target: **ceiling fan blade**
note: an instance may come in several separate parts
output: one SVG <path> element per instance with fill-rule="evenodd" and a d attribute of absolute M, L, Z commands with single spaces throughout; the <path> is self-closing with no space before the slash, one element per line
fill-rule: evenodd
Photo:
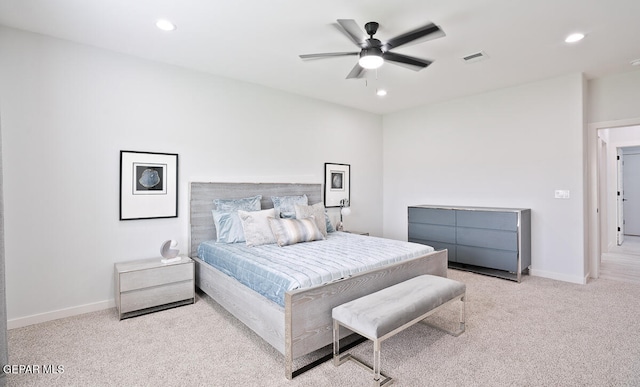
<path fill-rule="evenodd" d="M 391 52 L 386 52 L 382 54 L 385 60 L 395 64 L 399 64 L 416 71 L 419 71 L 433 63 L 432 61 L 395 53 Z"/>
<path fill-rule="evenodd" d="M 387 49 L 392 49 L 411 42 L 418 39 L 429 37 L 423 40 L 429 40 L 445 36 L 445 33 L 439 27 L 432 23 L 429 24 L 414 30 L 398 36 L 391 39 L 386 42 Z"/>
<path fill-rule="evenodd" d="M 366 70 L 357 63 L 356 64 L 351 71 L 347 76 L 346 79 L 358 79 L 363 77 L 364 75 Z"/>
<path fill-rule="evenodd" d="M 353 19 L 338 19 L 337 21 L 340 27 L 342 27 L 343 32 L 350 38 L 350 40 L 360 47 L 365 48 L 367 45 L 366 40 L 367 36 L 364 32 Z"/>
<path fill-rule="evenodd" d="M 325 53 L 311 54 L 307 54 L 299 55 L 300 58 L 304 60 L 309 59 L 318 59 L 334 57 L 349 56 L 359 55 L 359 52 L 337 52 L 335 53 Z"/>

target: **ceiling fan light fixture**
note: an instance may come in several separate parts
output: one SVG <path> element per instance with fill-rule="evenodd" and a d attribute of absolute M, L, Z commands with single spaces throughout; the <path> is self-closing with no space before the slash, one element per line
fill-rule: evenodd
<path fill-rule="evenodd" d="M 360 66 L 366 69 L 376 69 L 382 66 L 384 60 L 382 57 L 382 49 L 375 47 L 373 48 L 363 49 L 360 54 L 360 57 L 358 62 Z"/>

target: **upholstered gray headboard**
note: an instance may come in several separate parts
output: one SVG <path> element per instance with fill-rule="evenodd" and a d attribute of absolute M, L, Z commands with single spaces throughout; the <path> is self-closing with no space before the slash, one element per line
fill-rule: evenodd
<path fill-rule="evenodd" d="M 309 204 L 314 204 L 322 201 L 322 184 L 261 183 L 227 183 L 205 182 L 191 182 L 190 187 L 190 240 L 189 253 L 190 257 L 196 257 L 199 244 L 204 241 L 216 239 L 216 232 L 213 221 L 212 211 L 215 207 L 213 201 L 215 199 L 234 199 L 262 195 L 261 205 L 262 209 L 274 208 L 270 197 L 275 196 L 299 195 L 306 194 L 309 200 Z"/>

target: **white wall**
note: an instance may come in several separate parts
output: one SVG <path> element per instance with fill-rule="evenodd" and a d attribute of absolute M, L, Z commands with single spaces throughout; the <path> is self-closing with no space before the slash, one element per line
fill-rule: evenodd
<path fill-rule="evenodd" d="M 640 70 L 630 71 L 630 72 L 613 75 L 597 79 L 590 80 L 588 85 L 589 95 L 587 103 L 588 113 L 588 123 L 594 123 L 630 119 L 640 117 Z"/>
<path fill-rule="evenodd" d="M 176 238 L 183 253 L 188 251 L 188 182 L 194 180 L 296 182 L 323 183 L 325 162 L 351 163 L 352 213 L 348 221 L 351 228 L 382 235 L 382 177 L 382 120 L 379 116 L 244 83 L 208 75 L 12 29 L 0 28 L 0 106 L 2 119 L 5 208 L 7 296 L 8 317 L 12 326 L 109 306 L 113 298 L 113 262 L 157 256 L 162 241 Z M 119 150 L 179 153 L 179 218 L 173 219 L 118 221 Z"/>
<path fill-rule="evenodd" d="M 580 73 L 414 109 L 385 116 L 383 141 L 384 177 L 384 236 L 407 240 L 407 206 L 424 204 L 532 208 L 532 274 L 579 283 L 585 280 L 584 200 L 583 147 L 583 103 L 584 83 Z M 568 200 L 554 199 L 555 189 L 569 189 L 572 197 Z"/>

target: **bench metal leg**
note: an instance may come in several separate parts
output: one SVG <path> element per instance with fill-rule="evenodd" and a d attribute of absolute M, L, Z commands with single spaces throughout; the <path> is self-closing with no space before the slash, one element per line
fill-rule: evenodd
<path fill-rule="evenodd" d="M 465 331 L 466 313 L 466 294 L 462 296 L 460 300 L 462 304 L 461 307 L 460 316 L 459 333 L 456 335 L 458 336 Z"/>
<path fill-rule="evenodd" d="M 381 383 L 381 342 L 378 340 L 374 340 L 374 360 L 373 367 L 374 379 L 373 383 L 374 387 L 379 387 L 383 385 L 384 382 L 385 386 L 391 378 L 386 378 Z"/>
<path fill-rule="evenodd" d="M 373 367 L 366 364 L 355 357 L 348 353 L 344 354 L 340 354 L 339 336 L 340 330 L 340 324 L 334 319 L 333 326 L 333 363 L 335 367 L 339 366 L 345 362 L 350 360 L 354 362 L 358 365 L 366 369 L 374 374 L 373 383 L 374 387 L 390 386 L 395 381 L 390 377 L 381 373 L 381 358 L 380 354 L 381 350 L 381 340 L 373 340 L 374 348 L 374 360 Z"/>
<path fill-rule="evenodd" d="M 339 341 L 340 326 L 339 324 L 335 319 L 333 322 L 333 360 L 334 366 L 339 366 L 345 360 L 341 361 L 340 360 L 340 353 L 339 348 L 340 350 Z"/>
<path fill-rule="evenodd" d="M 380 384 L 380 343 L 378 340 L 374 340 L 374 349 L 373 353 L 374 357 L 373 369 L 374 377 L 374 387 L 378 387 Z"/>

